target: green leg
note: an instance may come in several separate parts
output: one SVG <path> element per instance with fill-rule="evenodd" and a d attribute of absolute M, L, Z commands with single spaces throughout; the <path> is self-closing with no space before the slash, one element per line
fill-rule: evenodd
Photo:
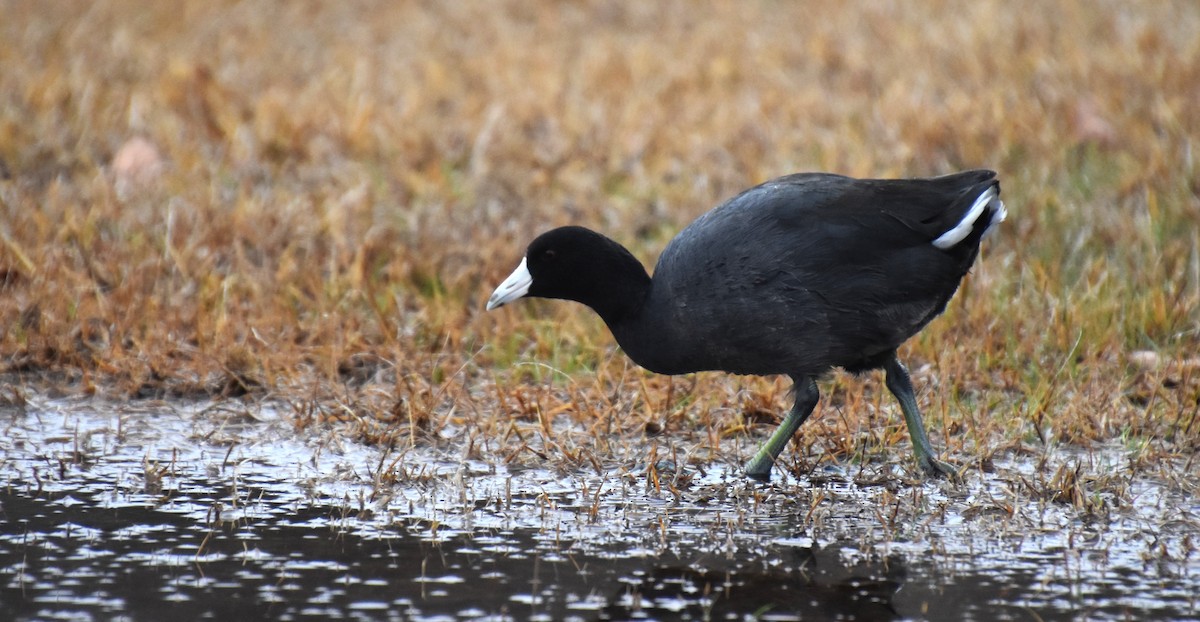
<path fill-rule="evenodd" d="M 750 461 L 744 473 L 749 477 L 763 481 L 769 480 L 772 466 L 800 425 L 810 416 L 820 397 L 819 391 L 813 378 L 809 376 L 805 376 L 795 381 L 794 389 L 796 394 L 794 405 L 778 428 Z"/>
<path fill-rule="evenodd" d="M 907 370 L 894 354 L 885 366 L 885 381 L 887 387 L 900 403 L 912 442 L 915 456 L 919 465 L 926 474 L 932 477 L 945 476 L 957 477 L 957 471 L 951 466 L 938 460 L 935 456 L 927 436 L 917 404 L 911 380 Z"/>

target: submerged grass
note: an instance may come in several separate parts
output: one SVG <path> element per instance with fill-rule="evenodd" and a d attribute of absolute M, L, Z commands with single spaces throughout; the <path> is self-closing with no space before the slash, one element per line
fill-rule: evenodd
<path fill-rule="evenodd" d="M 933 437 L 951 460 L 983 468 L 995 453 L 1033 446 L 1121 442 L 1143 455 L 1191 455 L 1200 444 L 1200 171 L 1193 152 L 1200 129 L 1200 7 L 1192 3 L 729 3 L 355 3 L 94 2 L 72 16 L 42 1 L 5 1 L 0 32 L 0 357 L 15 405 L 26 391 L 96 393 L 111 397 L 242 397 L 291 403 L 296 426 L 340 420 L 362 441 L 405 446 L 454 435 L 507 456 L 587 469 L 629 439 L 651 437 L 696 461 L 750 452 L 787 402 L 785 381 L 709 374 L 663 379 L 636 368 L 618 352 L 600 321 L 577 306 L 533 302 L 485 315 L 482 303 L 538 231 L 567 222 L 592 226 L 625 243 L 648 264 L 683 224 L 742 188 L 791 171 L 824 170 L 859 176 L 917 176 L 982 166 L 998 169 L 1011 214 L 944 315 L 901 350 L 915 375 Z M 905 458 L 903 422 L 877 380 L 834 376 L 784 466 L 807 473 L 823 460 Z M 1079 478 L 1061 469 L 1033 487 L 1086 509 L 1091 503 Z"/>

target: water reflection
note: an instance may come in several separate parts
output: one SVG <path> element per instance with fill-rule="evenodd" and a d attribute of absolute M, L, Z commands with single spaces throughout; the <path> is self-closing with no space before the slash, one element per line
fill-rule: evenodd
<path fill-rule="evenodd" d="M 688 567 L 656 567 L 648 573 L 635 571 L 632 580 L 617 594 L 612 596 L 603 610 L 604 618 L 624 620 L 641 616 L 655 617 L 658 612 L 667 612 L 680 618 L 702 620 L 740 620 L 747 616 L 767 620 L 818 620 L 822 619 L 885 620 L 902 618 L 891 601 L 903 582 L 903 564 L 897 557 L 885 563 L 862 564 L 852 568 L 844 565 L 834 555 L 814 548 L 794 552 L 805 559 L 801 571 L 792 572 L 711 570 Z"/>
<path fill-rule="evenodd" d="M 719 570 L 687 565 L 677 552 L 651 557 L 592 556 L 555 553 L 527 529 L 459 536 L 433 543 L 399 529 L 366 537 L 344 532 L 325 507 L 296 508 L 287 518 L 202 524 L 180 514 L 149 507 L 103 508 L 87 497 L 32 498 L 11 492 L 1 496 L 6 520 L 0 530 L 0 555 L 4 557 L 3 619 L 74 617 L 71 613 L 87 612 L 101 619 L 120 613 L 136 613 L 140 619 L 169 619 L 187 602 L 189 617 L 256 616 L 286 619 L 321 616 L 369 619 L 428 619 L 487 616 L 554 619 L 623 619 L 664 614 L 685 619 L 739 619 L 745 613 L 804 616 L 812 612 L 854 620 L 897 616 L 889 603 L 903 573 L 898 560 L 846 568 L 833 552 L 805 548 L 792 551 L 794 570 L 779 572 L 746 570 L 748 560 L 722 560 Z"/>
<path fill-rule="evenodd" d="M 380 463 L 377 450 L 353 446 L 317 451 L 285 426 L 243 421 L 235 445 L 214 432 L 230 433 L 234 425 L 199 413 L 171 411 L 151 413 L 59 413 L 11 417 L 0 443 L 0 619 L 145 619 L 251 617 L 287 620 L 333 617 L 368 620 L 527 619 L 845 620 L 930 619 L 1184 619 L 1195 616 L 1200 564 L 1185 544 L 1196 534 L 1186 517 L 1196 512 L 1195 500 L 1141 494 L 1156 516 L 1175 511 L 1176 519 L 1155 522 L 1134 512 L 1105 526 L 1084 524 L 1052 506 L 1042 507 L 1035 523 L 1014 523 L 1017 513 L 979 512 L 971 498 L 993 493 L 1004 481 L 981 481 L 959 498 L 924 499 L 922 487 L 911 491 L 925 522 L 882 528 L 877 504 L 892 497 L 842 482 L 799 482 L 766 494 L 717 467 L 697 476 L 688 495 L 656 495 L 598 475 L 508 471 L 489 464 L 423 465 L 431 476 L 395 484 L 384 498 L 344 474 L 358 465 Z M 820 521 L 808 516 L 823 507 Z"/>

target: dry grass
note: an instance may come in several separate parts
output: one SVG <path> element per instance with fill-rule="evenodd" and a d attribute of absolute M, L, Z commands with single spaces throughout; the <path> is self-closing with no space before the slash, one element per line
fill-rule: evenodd
<path fill-rule="evenodd" d="M 916 373 L 935 442 L 957 461 L 986 463 L 990 454 L 1024 443 L 1140 442 L 1161 453 L 1192 453 L 1200 443 L 1200 365 L 1200 169 L 1193 152 L 1200 128 L 1200 7 L 1191 2 L 864 3 L 384 3 L 94 2 L 75 15 L 46 2 L 7 0 L 0 13 L 0 356 L 16 402 L 25 390 L 99 393 L 114 397 L 245 395 L 293 403 L 298 425 L 337 417 L 370 442 L 421 442 L 466 430 L 473 448 L 498 444 L 582 467 L 613 453 L 610 440 L 654 436 L 687 445 L 691 457 L 756 442 L 786 401 L 784 381 L 708 375 L 672 380 L 641 372 L 619 354 L 600 321 L 578 306 L 534 302 L 486 315 L 481 304 L 538 231 L 568 222 L 593 226 L 629 245 L 647 264 L 683 224 L 743 187 L 796 170 L 826 170 L 860 176 L 926 175 L 980 166 L 999 169 L 1011 216 L 945 315 L 901 351 Z M 822 414 L 802 434 L 804 456 L 867 457 L 905 441 L 901 419 L 879 383 L 838 376 L 823 386 Z"/>

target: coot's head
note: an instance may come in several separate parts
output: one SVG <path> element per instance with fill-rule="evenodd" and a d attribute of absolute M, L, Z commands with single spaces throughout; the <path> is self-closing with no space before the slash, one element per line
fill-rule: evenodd
<path fill-rule="evenodd" d="M 638 260 L 622 246 L 606 237 L 583 227 L 570 226 L 552 230 L 539 236 L 528 246 L 526 255 L 513 273 L 498 286 L 489 299 L 486 309 L 491 310 L 522 297 L 538 297 L 571 300 L 583 303 L 596 311 L 607 321 L 619 320 L 625 314 L 639 307 L 650 283 L 650 278 Z"/>

